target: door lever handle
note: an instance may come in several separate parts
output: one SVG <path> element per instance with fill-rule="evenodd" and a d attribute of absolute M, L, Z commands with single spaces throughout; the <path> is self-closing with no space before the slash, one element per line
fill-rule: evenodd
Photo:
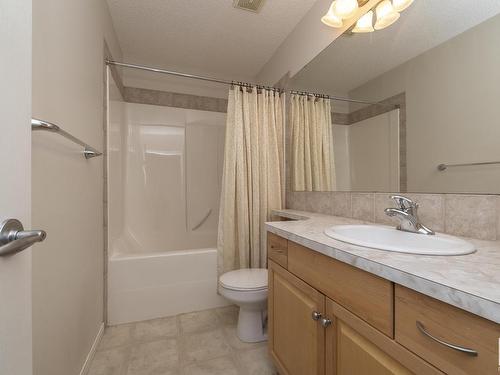
<path fill-rule="evenodd" d="M 45 240 L 46 236 L 46 232 L 42 230 L 37 230 L 25 231 L 21 222 L 16 219 L 7 219 L 0 224 L 0 256 L 6 256 L 15 254 L 29 247 L 35 243 Z"/>

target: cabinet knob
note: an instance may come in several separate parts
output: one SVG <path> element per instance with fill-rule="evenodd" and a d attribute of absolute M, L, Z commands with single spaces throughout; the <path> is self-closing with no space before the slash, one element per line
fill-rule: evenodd
<path fill-rule="evenodd" d="M 313 320 L 316 321 L 320 320 L 322 316 L 323 315 L 319 312 L 315 311 L 313 311 L 311 315 Z"/>
<path fill-rule="evenodd" d="M 322 318 L 321 321 L 321 325 L 325 328 L 329 327 L 332 323 L 332 321 L 330 319 L 326 318 Z"/>

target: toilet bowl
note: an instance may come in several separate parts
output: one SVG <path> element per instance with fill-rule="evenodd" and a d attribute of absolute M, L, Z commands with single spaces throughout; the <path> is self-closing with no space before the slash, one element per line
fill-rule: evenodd
<path fill-rule="evenodd" d="M 222 275 L 219 280 L 219 290 L 222 295 L 231 302 L 239 306 L 239 312 L 237 330 L 237 334 L 240 339 L 245 342 L 258 342 L 267 340 L 266 326 L 267 312 L 268 278 L 267 269 L 242 269 L 228 272 Z"/>

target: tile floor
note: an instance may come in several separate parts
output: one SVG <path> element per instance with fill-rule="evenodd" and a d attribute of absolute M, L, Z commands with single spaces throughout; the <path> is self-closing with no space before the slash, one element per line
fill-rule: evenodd
<path fill-rule="evenodd" d="M 275 375 L 276 373 L 267 354 L 267 343 L 250 344 L 241 342 L 236 336 L 237 308 L 232 306 L 222 308 L 178 315 L 176 316 L 115 326 L 107 328 L 94 358 L 88 375 L 257 375 Z"/>

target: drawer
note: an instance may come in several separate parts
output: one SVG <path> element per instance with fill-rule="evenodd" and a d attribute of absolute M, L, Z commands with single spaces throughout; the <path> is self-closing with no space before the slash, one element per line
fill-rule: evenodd
<path fill-rule="evenodd" d="M 282 237 L 276 235 L 268 231 L 267 236 L 267 246 L 268 258 L 269 258 L 285 268 L 287 268 L 288 258 L 288 240 Z"/>
<path fill-rule="evenodd" d="M 331 258 L 290 241 L 288 245 L 288 270 L 324 294 L 391 338 L 393 337 L 393 290 L 393 283 L 344 263 Z"/>
<path fill-rule="evenodd" d="M 500 325 L 487 320 L 422 294 L 397 285 L 395 291 L 395 335 L 396 341 L 438 368 L 449 374 L 454 374 L 458 375 L 469 374 L 479 375 L 498 374 Z M 478 355 L 474 356 L 445 345 L 445 343 L 477 351 Z M 417 322 L 421 322 L 421 327 L 430 335 L 443 342 L 438 342 L 421 331 L 417 326 Z"/>

